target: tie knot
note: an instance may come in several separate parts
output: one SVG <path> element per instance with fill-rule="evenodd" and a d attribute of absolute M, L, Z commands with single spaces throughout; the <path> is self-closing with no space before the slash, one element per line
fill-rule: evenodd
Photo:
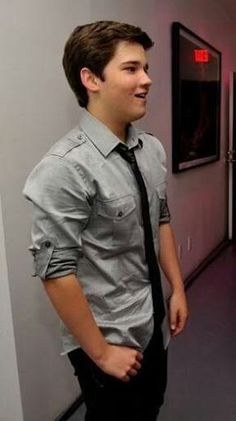
<path fill-rule="evenodd" d="M 115 149 L 122 157 L 124 159 L 130 163 L 131 164 L 135 162 L 134 148 L 130 149 L 126 148 L 128 147 L 124 145 L 120 143 L 120 144 L 117 145 Z"/>

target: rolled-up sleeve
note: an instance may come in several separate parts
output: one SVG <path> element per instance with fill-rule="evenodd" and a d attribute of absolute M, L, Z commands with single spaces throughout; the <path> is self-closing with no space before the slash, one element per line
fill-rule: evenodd
<path fill-rule="evenodd" d="M 35 168 L 27 179 L 23 192 L 24 196 L 31 202 L 32 208 L 32 245 L 28 248 L 32 253 L 34 261 L 34 276 L 38 276 L 42 279 L 55 278 L 77 272 L 77 267 L 81 253 L 81 234 L 87 224 L 90 214 L 90 192 L 85 178 L 81 171 L 73 165 L 60 157 L 55 155 L 45 157 Z"/>
<path fill-rule="evenodd" d="M 168 206 L 167 197 L 165 196 L 164 198 L 160 199 L 160 218 L 159 220 L 160 224 L 163 223 L 169 223 L 171 218 L 170 215 L 169 207 Z"/>
<path fill-rule="evenodd" d="M 158 192 L 160 204 L 160 209 L 159 222 L 160 224 L 165 223 L 169 223 L 171 219 L 171 217 L 168 205 L 167 194 L 166 189 L 167 191 L 167 177 L 166 158 L 166 154 L 162 144 L 160 143 L 159 142 L 160 152 L 160 161 L 162 170 L 164 174 L 164 180 L 158 187 Z"/>

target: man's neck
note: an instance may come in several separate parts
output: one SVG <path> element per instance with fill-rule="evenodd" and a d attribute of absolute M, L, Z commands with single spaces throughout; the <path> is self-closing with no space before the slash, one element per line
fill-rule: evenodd
<path fill-rule="evenodd" d="M 107 127 L 110 131 L 124 143 L 126 142 L 128 133 L 128 124 L 119 122 L 117 121 L 111 121 L 113 120 L 108 118 L 101 112 L 95 112 L 92 108 L 88 107 L 87 110 L 93 116 Z"/>

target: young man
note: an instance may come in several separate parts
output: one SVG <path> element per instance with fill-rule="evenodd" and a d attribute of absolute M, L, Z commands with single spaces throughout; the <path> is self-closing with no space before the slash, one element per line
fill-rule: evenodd
<path fill-rule="evenodd" d="M 154 421 L 162 404 L 166 385 L 166 348 L 168 340 L 168 322 L 173 336 L 183 331 L 187 317 L 187 305 L 172 232 L 166 197 L 166 180 L 165 153 L 159 141 L 151 135 L 134 128 L 132 122 L 144 116 L 151 82 L 148 72 L 147 51 L 154 43 L 140 28 L 117 22 L 103 21 L 77 27 L 71 35 L 65 47 L 63 63 L 67 78 L 84 112 L 78 127 L 56 143 L 31 173 L 25 185 L 24 193 L 33 205 L 32 252 L 34 256 L 36 274 L 42 279 L 45 290 L 63 323 L 63 352 L 68 355 L 78 377 L 87 407 L 86 421 Z M 159 277 L 157 258 L 173 290 L 167 308 L 161 316 L 162 293 L 156 294 Z M 120 149 L 131 152 L 136 166 L 126 160 Z M 155 262 L 151 262 L 153 242 L 156 249 Z"/>

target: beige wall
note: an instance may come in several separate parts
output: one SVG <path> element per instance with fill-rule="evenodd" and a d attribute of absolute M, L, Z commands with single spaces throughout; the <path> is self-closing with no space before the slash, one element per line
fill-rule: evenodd
<path fill-rule="evenodd" d="M 12 312 L 9 306 L 9 320 L 13 317 L 21 395 L 25 421 L 50 421 L 71 402 L 77 394 L 77 384 L 72 379 L 72 372 L 66 360 L 59 356 L 60 346 L 57 319 L 46 298 L 39 281 L 31 277 L 32 265 L 30 256 L 27 250 L 30 240 L 30 211 L 21 193 L 25 178 L 30 170 L 54 141 L 77 123 L 80 112 L 65 80 L 61 65 L 62 50 L 65 40 L 76 25 L 97 19 L 115 19 L 141 25 L 157 43 L 150 55 L 151 73 L 153 84 L 148 115 L 140 124 L 159 137 L 168 152 L 168 165 L 171 170 L 171 61 L 170 26 L 172 21 L 178 20 L 200 35 L 223 53 L 222 119 L 221 158 L 219 162 L 176 175 L 169 174 L 169 198 L 178 244 L 183 245 L 182 266 L 185 275 L 195 268 L 205 256 L 221 242 L 226 232 L 226 175 L 224 157 L 227 140 L 227 103 L 229 70 L 234 69 L 236 62 L 236 54 L 232 44 L 235 32 L 234 26 L 214 0 L 145 0 L 89 0 L 49 0 L 21 0 L 1 3 L 0 26 L 0 50 L 1 54 L 0 77 L 1 140 L 0 159 L 0 189 L 2 201 L 6 254 Z M 192 251 L 187 252 L 187 238 L 190 234 L 192 241 Z M 0 391 L 5 380 L 0 374 Z M 0 410 L 0 419 L 5 419 L 2 415 Z M 20 421 L 16 418 L 10 421 Z"/>

